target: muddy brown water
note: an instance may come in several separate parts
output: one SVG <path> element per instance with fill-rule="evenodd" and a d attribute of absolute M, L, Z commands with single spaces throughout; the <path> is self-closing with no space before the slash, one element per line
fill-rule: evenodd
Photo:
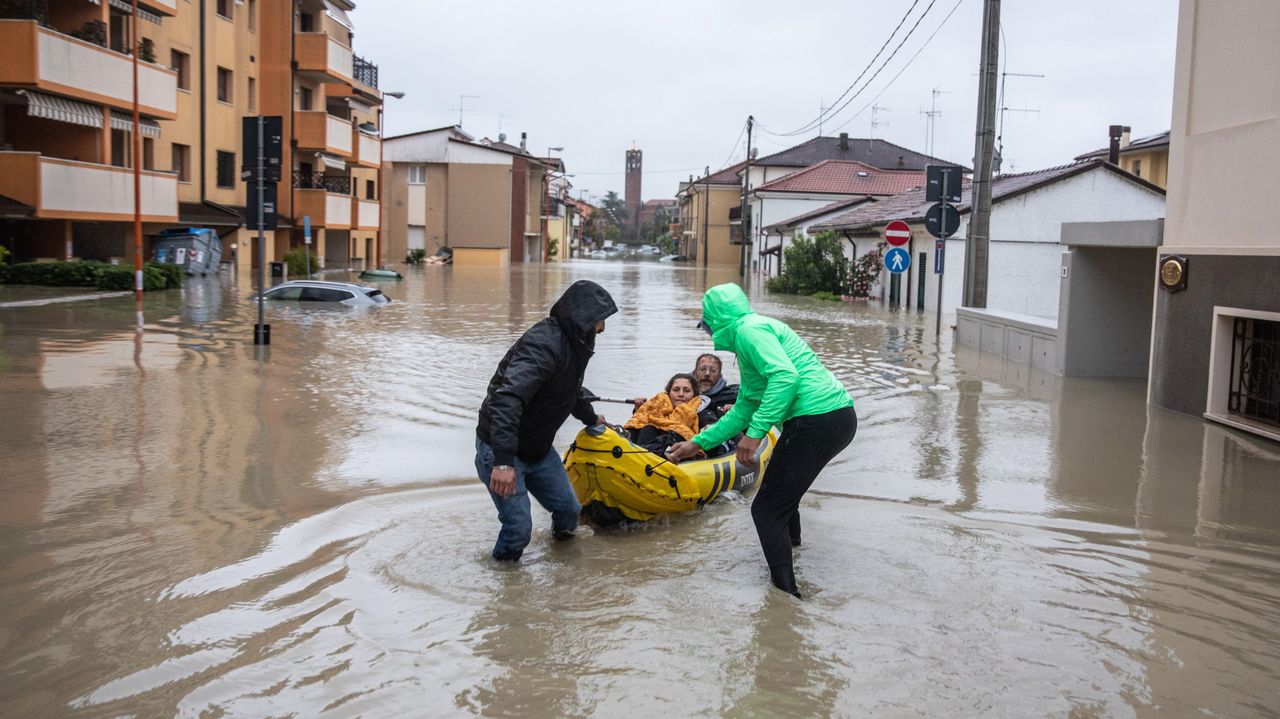
<path fill-rule="evenodd" d="M 861 421 L 857 439 L 819 479 L 803 505 L 806 543 L 796 555 L 804 602 L 770 591 L 745 498 L 731 496 L 701 511 L 626 532 L 591 532 L 553 547 L 540 508 L 532 546 L 520 566 L 497 566 L 486 557 L 498 524 L 472 467 L 475 413 L 492 370 L 506 348 L 574 279 L 592 278 L 612 290 L 621 309 L 599 341 L 586 384 L 601 395 L 650 394 L 710 347 L 695 325 L 700 291 L 735 274 L 646 262 L 585 261 L 509 272 L 427 267 L 385 287 L 396 303 L 376 310 L 272 308 L 273 346 L 260 358 L 248 342 L 254 317 L 247 281 L 207 280 L 148 300 L 141 333 L 129 298 L 0 310 L 0 713 L 7 716 L 978 716 L 1276 716 L 1280 705 L 1280 445 L 1145 405 L 1142 380 L 1065 380 L 934 344 L 932 316 L 753 293 L 758 309 L 793 324 L 854 393 Z M 625 419 L 624 407 L 600 406 L 613 420 Z"/>

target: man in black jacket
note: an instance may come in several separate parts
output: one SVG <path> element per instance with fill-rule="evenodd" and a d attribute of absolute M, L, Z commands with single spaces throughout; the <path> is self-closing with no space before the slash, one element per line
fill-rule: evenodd
<path fill-rule="evenodd" d="M 506 353 L 489 384 L 486 397 L 479 411 L 475 462 L 480 480 L 488 486 L 502 525 L 492 553 L 497 560 L 517 561 L 530 541 L 532 526 L 528 493 L 552 514 L 552 529 L 555 539 L 572 538 L 581 509 L 562 463 L 552 444 L 555 434 L 570 413 L 588 425 L 604 422 L 587 399 L 593 395 L 582 387 L 584 372 L 593 353 L 596 335 L 604 330 L 605 319 L 618 311 L 609 293 L 593 281 L 581 280 L 571 285 L 553 306 L 548 317 L 528 329 Z"/>
<path fill-rule="evenodd" d="M 736 402 L 739 391 L 739 385 L 726 383 L 722 375 L 722 362 L 716 354 L 706 353 L 697 358 L 693 374 L 698 383 L 698 393 L 706 399 L 698 415 L 700 430 L 716 422 L 728 412 Z M 737 443 L 737 438 L 733 438 L 707 453 L 711 456 L 721 456 L 733 452 Z"/>

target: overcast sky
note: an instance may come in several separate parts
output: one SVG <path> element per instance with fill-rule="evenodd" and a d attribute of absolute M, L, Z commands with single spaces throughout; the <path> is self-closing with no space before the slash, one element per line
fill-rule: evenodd
<path fill-rule="evenodd" d="M 875 71 L 931 3 L 931 8 L 891 61 L 844 109 L 823 122 L 823 135 L 877 136 L 916 150 L 925 151 L 926 118 L 933 88 L 940 88 L 934 155 L 968 165 L 973 153 L 982 0 L 861 0 L 837 2 L 734 0 L 460 3 L 357 0 L 355 52 L 379 65 L 381 89 L 406 92 L 404 100 L 387 99 L 386 133 L 397 134 L 457 123 L 459 95 L 466 94 L 463 129 L 479 138 L 505 132 L 514 145 L 524 131 L 535 155 L 559 145 L 576 189 L 597 197 L 609 190 L 622 191 L 624 153 L 633 141 L 644 153 L 644 199 L 673 197 L 680 181 L 710 165 L 713 170 L 745 156 L 745 141 L 734 146 L 750 113 L 764 130 L 756 136 L 762 157 L 817 135 L 816 128 L 793 138 L 768 134 L 795 131 L 818 117 L 820 103 L 832 104 L 868 65 L 912 4 L 917 6 L 867 76 Z M 1043 78 L 1008 76 L 1004 106 L 1038 112 L 1005 112 L 1003 130 L 1005 171 L 1026 171 L 1069 162 L 1077 154 L 1106 146 L 1108 124 L 1129 124 L 1135 138 L 1170 129 L 1177 0 L 1003 0 L 1001 68 L 1009 73 L 1042 74 Z M 872 103 L 888 108 L 875 114 L 880 126 L 872 129 Z"/>

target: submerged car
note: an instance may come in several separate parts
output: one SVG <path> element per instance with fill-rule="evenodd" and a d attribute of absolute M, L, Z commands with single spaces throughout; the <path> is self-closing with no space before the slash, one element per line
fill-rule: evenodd
<path fill-rule="evenodd" d="M 272 301 L 293 302 L 318 302 L 335 303 L 353 306 L 375 306 L 387 304 L 392 300 L 375 287 L 338 282 L 305 280 L 296 280 L 283 283 L 269 289 L 263 293 L 263 299 Z M 250 298 L 257 300 L 256 295 Z"/>

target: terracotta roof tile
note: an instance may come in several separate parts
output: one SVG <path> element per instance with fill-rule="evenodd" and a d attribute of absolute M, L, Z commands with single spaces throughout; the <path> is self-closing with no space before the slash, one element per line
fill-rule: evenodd
<path fill-rule="evenodd" d="M 795 192 L 870 195 L 894 195 L 925 186 L 925 173 L 918 171 L 885 171 L 861 162 L 840 160 L 827 160 L 756 188 L 755 192 Z"/>

